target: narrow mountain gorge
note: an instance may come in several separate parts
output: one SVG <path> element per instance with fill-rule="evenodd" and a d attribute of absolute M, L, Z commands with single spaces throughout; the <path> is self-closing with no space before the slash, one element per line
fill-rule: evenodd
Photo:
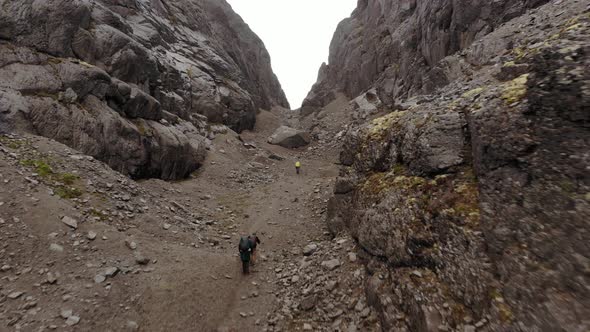
<path fill-rule="evenodd" d="M 590 94 L 588 88 L 590 81 L 590 3 L 586 1 L 394 1 L 360 0 L 354 14 L 340 24 L 330 47 L 330 64 L 322 64 L 317 81 L 300 110 L 303 121 L 321 142 L 337 136 L 342 138 L 340 174 L 328 207 L 328 224 L 332 233 L 348 232 L 359 243 L 369 278 L 365 284 L 367 300 L 378 313 L 384 331 L 587 331 L 590 323 L 589 262 L 590 180 Z"/>
<path fill-rule="evenodd" d="M 0 0 L 0 303 L 0 331 L 412 331 L 423 332 L 454 331 L 589 331 L 590 323 L 590 0 L 360 0 L 352 15 L 340 23 L 331 42 L 329 60 L 320 67 L 317 81 L 298 110 L 291 110 L 264 45 L 225 0 Z M 257 263 L 243 276 L 237 246 L 240 236 L 254 233 L 261 238 Z M 302 162 L 301 174 L 294 172 L 295 161 Z"/>

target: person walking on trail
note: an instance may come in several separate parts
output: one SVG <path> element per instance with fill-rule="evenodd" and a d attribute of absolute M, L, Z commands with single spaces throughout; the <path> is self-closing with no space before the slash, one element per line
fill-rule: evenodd
<path fill-rule="evenodd" d="M 301 165 L 300 161 L 296 161 L 295 166 L 296 170 L 296 174 L 300 174 L 300 171 Z"/>
<path fill-rule="evenodd" d="M 260 239 L 259 238 L 256 234 L 257 233 L 254 233 L 248 237 L 248 239 L 250 242 L 251 254 L 252 252 L 251 263 L 252 265 L 256 264 L 257 259 L 256 258 L 256 251 L 257 245 L 261 243 Z"/>
<path fill-rule="evenodd" d="M 240 239 L 238 247 L 242 263 L 243 273 L 245 274 L 249 274 L 249 270 L 250 262 L 255 262 L 251 259 L 254 258 L 255 261 L 255 256 L 257 244 L 259 244 L 260 240 L 256 234 L 252 234 L 254 235 L 242 236 Z"/>

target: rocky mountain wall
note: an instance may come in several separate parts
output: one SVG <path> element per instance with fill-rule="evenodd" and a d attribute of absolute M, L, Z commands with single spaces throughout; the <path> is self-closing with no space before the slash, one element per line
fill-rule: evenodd
<path fill-rule="evenodd" d="M 549 0 L 443 0 L 439 1 L 419 0 L 359 0 L 357 7 L 350 17 L 340 23 L 335 33 L 330 46 L 329 62 L 321 67 L 317 82 L 303 102 L 302 113 L 307 115 L 326 105 L 334 99 L 334 91 L 342 92 L 351 99 L 376 84 L 381 99 L 391 102 L 421 93 L 431 93 L 437 88 L 444 86 L 454 79 L 455 64 L 440 62 L 443 58 L 466 48 L 474 41 L 489 33 L 502 23 L 519 16 L 529 9 L 547 2 Z M 467 61 L 474 65 L 481 65 L 485 63 L 489 54 L 481 54 Z"/>
<path fill-rule="evenodd" d="M 181 178 L 193 171 L 204 159 L 205 137 L 212 134 L 208 124 L 224 124 L 236 131 L 253 128 L 257 111 L 261 108 L 269 109 L 275 105 L 289 107 L 288 102 L 270 65 L 270 57 L 262 42 L 225 1 L 199 0 L 184 1 L 94 0 L 50 0 L 41 2 L 28 0 L 1 0 L 0 8 L 0 130 L 26 130 L 52 138 L 104 161 L 117 170 L 135 177 Z"/>
<path fill-rule="evenodd" d="M 587 69 L 590 63 L 590 1 L 554 1 L 529 11 L 503 11 L 493 16 L 501 23 L 488 33 L 474 37 L 464 49 L 446 57 L 436 51 L 438 44 L 432 43 L 433 64 L 407 73 L 421 81 L 428 79 L 430 67 L 449 67 L 446 84 L 436 90 L 408 89 L 409 98 L 387 99 L 386 87 L 390 84 L 415 85 L 399 76 L 387 76 L 388 69 L 377 73 L 378 80 L 367 79 L 369 91 L 354 99 L 340 114 L 349 118 L 344 134 L 324 133 L 326 137 L 342 137 L 341 170 L 328 206 L 327 224 L 333 233 L 349 232 L 362 249 L 359 255 L 365 264 L 368 277 L 365 287 L 368 302 L 379 314 L 383 329 L 387 331 L 585 331 L 590 328 L 589 295 L 590 229 L 590 107 L 590 77 Z M 360 2 L 352 20 L 378 3 L 382 6 L 385 2 Z M 430 2 L 433 16 L 445 16 L 442 2 Z M 321 123 L 323 111 L 306 116 Z M 373 22 L 383 22 L 380 11 L 373 11 Z M 344 89 L 332 86 L 326 98 Z M 336 40 L 331 52 L 346 48 Z M 413 61 L 414 53 L 408 53 L 400 62 Z M 323 66 L 325 82 L 329 82 L 330 70 Z M 354 57 L 343 56 L 338 61 L 359 61 Z M 453 29 L 448 29 L 449 36 L 440 35 L 452 41 Z M 465 24 L 464 31 L 480 31 Z"/>

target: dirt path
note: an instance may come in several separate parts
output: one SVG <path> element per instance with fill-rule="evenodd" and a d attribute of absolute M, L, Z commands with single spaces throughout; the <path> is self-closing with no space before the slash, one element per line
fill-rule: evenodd
<path fill-rule="evenodd" d="M 206 192 L 214 198 L 208 203 L 236 213 L 236 222 L 225 225 L 231 233 L 222 250 L 212 253 L 178 249 L 173 255 L 177 257 L 176 264 L 171 264 L 165 276 L 151 285 L 143 296 L 142 320 L 149 331 L 259 331 L 277 300 L 275 294 L 278 286 L 273 278 L 276 272 L 276 263 L 299 259 L 300 249 L 310 241 L 322 237 L 324 229 L 320 214 L 314 211 L 321 208 L 313 202 L 323 203 L 325 198 L 319 198 L 325 193 L 316 188 L 328 188 L 338 170 L 330 158 L 301 159 L 304 166 L 302 174 L 295 174 L 294 161 L 304 153 L 269 145 L 264 142 L 266 133 L 252 133 L 243 135 L 263 150 L 282 156 L 285 160 L 279 161 L 261 160 L 259 155 L 241 155 L 229 152 L 211 154 L 207 165 L 196 179 L 173 184 L 173 188 L 183 193 L 194 193 L 206 188 Z M 262 241 L 259 250 L 258 263 L 251 268 L 251 275 L 241 275 L 241 267 L 236 247 L 240 236 L 250 234 L 257 231 Z M 248 163 L 254 163 L 259 177 L 273 179 L 266 183 L 261 183 L 247 189 L 236 186 L 210 183 L 225 178 L 233 170 L 247 167 Z M 225 136 L 216 140 L 218 148 L 232 149 L 232 144 L 224 144 Z"/>
<path fill-rule="evenodd" d="M 241 139 L 257 147 L 246 146 L 235 134 L 219 135 L 214 141 L 205 166 L 191 179 L 178 182 L 166 182 L 158 180 L 132 181 L 97 161 L 83 156 L 61 144 L 40 137 L 2 138 L 0 151 L 0 222 L 0 331 L 32 331 L 54 329 L 62 331 L 260 331 L 285 303 L 285 278 L 301 273 L 302 248 L 310 242 L 326 241 L 323 212 L 337 173 L 334 154 L 320 155 L 306 151 L 289 150 L 267 144 L 265 140 L 278 123 L 277 117 L 264 112 L 259 119 L 260 129 L 242 134 Z M 250 275 L 243 277 L 236 247 L 240 236 L 256 232 L 261 236 L 260 256 Z M 297 176 L 293 170 L 296 158 L 303 162 L 303 174 Z M 62 222 L 63 215 L 79 221 L 77 227 L 69 227 Z M 78 317 L 76 322 L 64 318 L 63 311 Z M 106 270 L 114 268 L 117 273 L 101 279 Z M 72 180 L 67 186 L 60 185 L 65 177 Z M 272 154 L 282 156 L 282 160 L 269 158 Z"/>

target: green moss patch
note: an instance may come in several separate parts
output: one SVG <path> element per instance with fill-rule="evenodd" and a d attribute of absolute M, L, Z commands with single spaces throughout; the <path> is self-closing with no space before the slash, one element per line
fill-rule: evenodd
<path fill-rule="evenodd" d="M 61 186 L 57 186 L 54 191 L 56 195 L 63 199 L 71 199 L 80 197 L 83 193 L 80 189 L 73 187 Z"/>
<path fill-rule="evenodd" d="M 55 194 L 64 199 L 69 199 L 81 197 L 83 193 L 82 189 L 72 186 L 81 178 L 77 175 L 68 173 L 63 173 L 55 172 L 53 168 L 50 165 L 48 160 L 42 159 L 25 159 L 21 161 L 21 165 L 32 168 L 46 184 L 54 189 Z"/>
<path fill-rule="evenodd" d="M 29 167 L 33 167 L 35 171 L 35 173 L 39 174 L 39 176 L 43 178 L 47 178 L 53 174 L 54 174 L 53 170 L 50 166 L 47 161 L 43 160 L 38 160 L 26 159 L 21 161 L 21 165 Z"/>

